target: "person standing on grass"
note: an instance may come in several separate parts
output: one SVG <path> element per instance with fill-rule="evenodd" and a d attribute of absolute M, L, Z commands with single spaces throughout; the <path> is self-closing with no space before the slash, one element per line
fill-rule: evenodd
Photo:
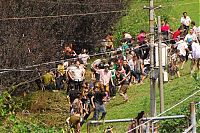
<path fill-rule="evenodd" d="M 189 50 L 192 51 L 191 45 L 193 41 L 193 40 L 197 40 L 197 36 L 194 34 L 193 29 L 190 29 L 190 32 L 185 36 L 184 41 L 187 43 L 188 47 Z M 186 57 L 186 62 L 188 59 L 189 54 L 187 52 Z"/>
<path fill-rule="evenodd" d="M 182 26 L 178 28 L 178 30 L 173 33 L 172 37 L 171 44 L 174 44 L 178 41 L 181 36 L 181 35 L 184 31 L 182 27 L 184 26 Z"/>
<path fill-rule="evenodd" d="M 197 40 L 197 38 L 196 34 L 195 34 L 193 29 L 190 29 L 190 31 L 185 37 L 184 41 L 186 41 L 189 45 L 190 43 L 191 42 L 194 40 Z M 191 46 L 190 44 L 189 46 Z"/>
<path fill-rule="evenodd" d="M 161 31 L 164 38 L 164 40 L 168 40 L 169 39 L 170 27 L 167 21 L 168 20 L 162 20 L 162 22 Z"/>
<path fill-rule="evenodd" d="M 138 56 L 134 55 L 133 58 L 134 68 L 133 75 L 134 75 L 136 80 L 136 84 L 139 84 L 141 81 L 141 77 L 143 66 L 142 67 L 142 63 L 143 65 L 142 60 L 139 59 Z"/>
<path fill-rule="evenodd" d="M 92 96 L 91 101 L 92 102 L 92 106 L 94 109 L 93 121 L 94 120 L 98 120 L 99 118 L 99 113 L 102 113 L 102 115 L 100 119 L 102 120 L 104 119 L 106 115 L 106 111 L 104 103 L 106 100 L 105 101 L 106 93 L 98 88 L 100 87 L 96 85 L 95 84 L 95 89 L 94 96 Z"/>
<path fill-rule="evenodd" d="M 110 70 L 109 69 L 109 64 L 105 64 L 104 67 L 104 69 L 96 69 L 95 67 L 95 71 L 100 74 L 100 81 L 99 79 L 101 86 L 101 88 L 103 88 L 107 95 L 107 99 L 109 102 L 110 96 L 109 86 L 110 80 L 113 86 L 114 84 L 112 80 L 112 75 Z"/>
<path fill-rule="evenodd" d="M 128 40 L 123 39 L 121 43 L 122 43 L 122 49 L 123 59 L 126 59 L 126 53 L 127 55 L 126 51 L 129 47 L 127 41 Z"/>
<path fill-rule="evenodd" d="M 187 12 L 183 12 L 183 17 L 181 17 L 181 23 L 185 31 L 184 32 L 185 35 L 187 35 L 191 21 L 190 17 L 188 15 L 187 17 Z"/>
<path fill-rule="evenodd" d="M 133 43 L 133 37 L 131 36 L 132 35 L 127 32 L 123 32 L 122 35 L 123 33 L 123 39 L 127 41 L 127 44 L 129 44 Z"/>
<path fill-rule="evenodd" d="M 198 42 L 196 41 L 198 40 L 192 40 L 194 41 L 190 42 L 192 47 L 192 59 L 191 70 L 191 74 L 193 74 L 195 70 L 195 65 L 197 65 L 197 68 L 199 72 L 200 66 L 199 62 L 200 60 L 200 46 Z"/>
<path fill-rule="evenodd" d="M 82 53 L 83 54 L 79 54 L 78 57 L 83 63 L 86 67 L 87 65 L 87 60 L 91 58 L 90 57 L 86 52 L 86 49 L 84 49 Z"/>
<path fill-rule="evenodd" d="M 143 30 L 141 30 L 139 35 L 137 36 L 137 40 L 140 46 L 141 46 L 141 45 L 146 43 L 145 40 L 146 36 L 146 32 Z"/>
<path fill-rule="evenodd" d="M 114 67 L 114 65 L 115 65 L 112 61 L 111 64 L 109 68 L 109 69 L 111 72 L 113 84 L 110 80 L 109 86 L 110 90 L 110 97 L 114 99 L 116 95 L 116 73 L 115 75 L 116 71 Z"/>
<path fill-rule="evenodd" d="M 186 52 L 188 51 L 189 52 L 188 46 L 186 42 L 185 42 L 183 38 L 180 38 L 180 40 L 181 41 L 177 42 L 177 48 L 180 52 L 179 57 L 180 57 L 181 65 L 181 69 L 183 69 L 186 59 Z"/>
<path fill-rule="evenodd" d="M 50 70 L 49 70 L 42 76 L 42 80 L 44 84 L 44 88 L 48 90 L 51 90 L 51 92 L 54 88 L 55 90 L 55 77 L 54 73 Z"/>
<path fill-rule="evenodd" d="M 85 78 L 85 69 L 84 68 L 80 66 L 80 62 L 77 60 L 75 64 L 76 67 L 72 69 L 69 70 L 69 76 L 72 80 L 74 84 L 75 88 L 75 89 L 80 91 L 82 89 L 82 85 Z"/>
<path fill-rule="evenodd" d="M 130 82 L 130 77 L 131 71 L 130 66 L 128 64 L 127 60 L 124 60 L 123 63 L 123 68 L 125 71 L 125 76 L 126 76 L 129 83 L 130 84 L 130 83 L 129 80 Z"/>

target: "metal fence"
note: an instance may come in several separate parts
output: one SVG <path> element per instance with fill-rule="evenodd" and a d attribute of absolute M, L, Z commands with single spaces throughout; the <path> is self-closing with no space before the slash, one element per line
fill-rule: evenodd
<path fill-rule="evenodd" d="M 167 116 L 153 117 L 141 118 L 138 124 L 137 119 L 130 118 L 124 119 L 115 119 L 111 120 L 95 121 L 89 121 L 87 124 L 87 133 L 91 133 L 90 131 L 90 127 L 91 125 L 109 123 L 129 122 L 133 122 L 138 128 L 133 129 L 126 132 L 126 133 L 130 133 L 134 130 L 137 133 L 150 133 L 150 132 L 154 133 L 156 129 L 154 125 L 158 122 L 162 120 L 166 120 L 181 119 L 185 119 L 191 124 L 187 126 L 189 127 L 182 133 L 187 133 L 191 131 L 193 132 L 191 133 L 195 133 L 197 132 L 196 126 L 197 128 L 196 115 L 196 110 L 195 106 L 196 106 L 195 102 L 191 102 L 190 105 L 190 119 L 185 115 L 181 115 Z M 146 125 L 145 132 L 141 125 L 146 121 L 148 121 L 149 122 L 144 125 Z"/>

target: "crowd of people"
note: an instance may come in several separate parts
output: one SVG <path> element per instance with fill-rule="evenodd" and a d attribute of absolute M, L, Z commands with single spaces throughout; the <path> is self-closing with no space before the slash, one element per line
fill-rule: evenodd
<path fill-rule="evenodd" d="M 149 47 L 149 39 L 147 34 L 145 31 L 141 30 L 137 37 L 133 38 L 130 33 L 126 32 L 122 33 L 121 45 L 117 48 L 114 48 L 114 37 L 109 33 L 105 40 L 105 49 L 109 51 L 109 55 L 107 55 L 106 59 L 97 59 L 88 66 L 88 59 L 90 58 L 85 48 L 79 56 L 70 45 L 66 45 L 63 51 L 63 56 L 65 61 L 61 61 L 57 66 L 56 70 L 50 70 L 45 73 L 42 78 L 43 84 L 45 89 L 48 90 L 62 89 L 67 88 L 67 96 L 69 97 L 70 111 L 70 115 L 68 122 L 75 127 L 76 132 L 80 133 L 81 127 L 93 113 L 92 120 L 103 120 L 107 114 L 105 106 L 110 100 L 115 98 L 116 94 L 119 93 L 125 103 L 129 101 L 127 91 L 130 86 L 134 84 L 137 85 L 143 84 L 144 80 L 148 75 L 150 70 Z M 194 21 L 192 21 L 185 11 L 181 20 L 181 25 L 174 33 L 170 28 L 168 21 L 163 19 L 161 28 L 162 32 L 163 42 L 166 46 L 168 56 L 170 57 L 169 62 L 164 65 L 171 76 L 176 75 L 180 77 L 179 69 L 184 69 L 184 65 L 187 60 L 191 59 L 191 73 L 194 73 L 196 64 L 199 71 L 200 47 L 199 43 L 200 35 L 200 27 L 196 27 Z"/>

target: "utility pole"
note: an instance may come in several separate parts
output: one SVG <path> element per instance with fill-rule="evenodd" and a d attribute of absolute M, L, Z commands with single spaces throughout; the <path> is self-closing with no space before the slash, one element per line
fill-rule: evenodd
<path fill-rule="evenodd" d="M 160 96 L 160 113 L 164 112 L 164 100 L 163 85 L 163 73 L 162 60 L 162 56 L 163 58 L 162 53 L 162 49 L 163 49 L 162 45 L 162 41 L 161 28 L 161 18 L 162 17 L 158 16 L 158 34 L 159 38 L 158 51 L 159 57 L 158 55 L 159 61 L 159 82 Z"/>
<path fill-rule="evenodd" d="M 154 1 L 152 0 L 148 0 L 150 1 L 149 6 L 149 7 L 144 6 L 144 9 L 149 9 L 149 17 L 150 33 L 150 70 L 151 68 L 150 75 L 150 108 L 151 116 L 154 117 L 156 116 L 156 81 L 157 80 L 153 79 L 154 71 L 154 65 L 155 67 L 154 62 L 154 10 L 159 8 L 162 6 L 156 7 L 154 7 Z"/>

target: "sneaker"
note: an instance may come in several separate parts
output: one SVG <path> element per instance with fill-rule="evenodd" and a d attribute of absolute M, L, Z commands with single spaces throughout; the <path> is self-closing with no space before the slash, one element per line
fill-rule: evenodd
<path fill-rule="evenodd" d="M 113 96 L 112 99 L 115 99 L 116 97 L 117 96 Z"/>

